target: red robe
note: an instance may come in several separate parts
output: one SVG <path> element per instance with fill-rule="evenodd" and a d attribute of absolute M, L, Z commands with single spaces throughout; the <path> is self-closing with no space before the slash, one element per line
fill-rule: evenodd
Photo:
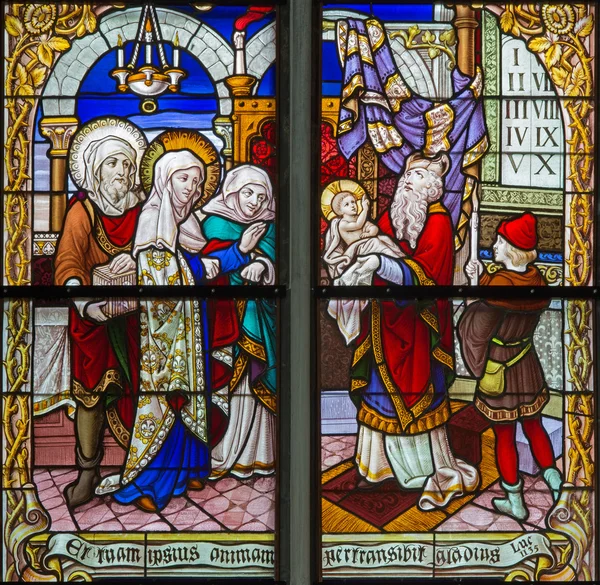
<path fill-rule="evenodd" d="M 90 408 L 104 397 L 104 392 L 112 387 L 120 392 L 107 410 L 109 425 L 115 436 L 123 446 L 127 445 L 129 432 L 134 424 L 135 400 L 139 385 L 139 319 L 136 313 L 125 317 L 124 331 L 120 332 L 129 370 L 129 378 L 125 375 L 115 351 L 109 330 L 109 322 L 98 324 L 81 316 L 76 307 L 70 306 L 69 329 L 71 343 L 72 389 L 75 398 Z M 71 200 L 57 249 L 54 266 L 54 283 L 62 286 L 71 278 L 78 278 L 84 286 L 92 284 L 92 271 L 95 266 L 106 264 L 115 256 L 124 252 L 130 252 L 141 204 L 116 217 L 105 216 L 89 200 L 84 202 L 75 198 Z"/>
<path fill-rule="evenodd" d="M 446 377 L 452 374 L 454 367 L 454 350 L 451 306 L 449 300 L 442 299 L 434 301 L 408 301 L 400 306 L 395 301 L 372 301 L 370 311 L 365 311 L 353 362 L 355 366 L 367 355 L 371 356 L 398 415 L 392 419 L 377 415 L 371 407 L 369 414 L 359 411 L 359 420 L 375 429 L 400 434 L 422 432 L 445 422 L 450 412 L 446 396 L 436 395 L 432 385 L 432 364 L 436 361 L 443 365 Z M 441 203 L 433 203 L 428 210 L 428 216 L 413 252 L 405 240 L 399 244 L 408 255 L 403 261 L 410 271 L 414 285 L 452 285 L 454 264 L 454 230 L 449 213 Z M 395 239 L 389 211 L 385 211 L 378 223 L 381 232 Z M 359 367 L 358 374 L 353 376 L 352 389 L 359 390 L 368 383 Z M 390 284 L 376 275 L 374 284 L 384 286 Z"/>

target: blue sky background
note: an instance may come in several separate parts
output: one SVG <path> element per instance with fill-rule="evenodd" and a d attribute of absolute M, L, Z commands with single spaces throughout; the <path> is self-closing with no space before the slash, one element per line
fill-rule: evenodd
<path fill-rule="evenodd" d="M 146 115 L 140 113 L 141 98 L 131 93 L 117 92 L 117 81 L 109 75 L 117 65 L 117 47 L 102 56 L 84 77 L 76 107 L 76 114 L 82 125 L 94 118 L 105 115 L 116 115 L 125 117 L 145 130 L 149 140 L 165 128 L 194 128 L 219 141 L 212 133 L 212 121 L 218 114 L 218 97 L 210 79 L 204 68 L 190 52 L 180 49 L 180 65 L 188 74 L 181 82 L 181 91 L 175 93 L 167 92 L 157 98 L 158 108 L 156 114 Z M 234 21 L 247 12 L 247 6 L 218 6 L 207 12 L 201 12 L 190 6 L 173 5 L 168 8 L 189 14 L 217 31 L 231 44 Z M 44 191 L 49 189 L 49 163 L 46 153 L 51 144 L 39 134 L 39 122 L 42 117 L 42 108 L 38 108 L 35 127 L 35 159 L 34 189 Z M 259 96 L 276 96 L 275 66 L 271 66 L 260 81 L 257 91 Z M 251 38 L 256 32 L 275 20 L 275 12 L 247 27 L 247 39 Z M 125 62 L 131 57 L 134 43 L 129 41 L 125 46 Z M 172 46 L 164 44 L 167 61 L 172 64 Z M 153 61 L 158 64 L 158 52 L 154 50 Z"/>

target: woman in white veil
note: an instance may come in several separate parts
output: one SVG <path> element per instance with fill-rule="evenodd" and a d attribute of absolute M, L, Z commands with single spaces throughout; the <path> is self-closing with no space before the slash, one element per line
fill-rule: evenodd
<path fill-rule="evenodd" d="M 194 299 L 142 299 L 140 303 L 141 355 L 140 390 L 127 458 L 120 480 L 120 488 L 114 494 L 115 499 L 124 504 L 133 502 L 144 511 L 155 511 L 164 508 L 172 496 L 181 495 L 188 488 L 201 489 L 210 473 L 210 456 L 208 442 L 207 404 L 210 400 L 205 372 L 205 335 L 201 301 Z M 172 286 L 193 284 L 193 277 L 181 250 L 197 253 L 206 245 L 196 217 L 191 213 L 193 206 L 200 198 L 206 170 L 202 161 L 188 149 L 164 153 L 156 162 L 152 190 L 139 218 L 133 253 L 137 261 L 138 283 L 145 285 Z M 216 261 L 203 258 L 207 272 L 214 271 Z"/>

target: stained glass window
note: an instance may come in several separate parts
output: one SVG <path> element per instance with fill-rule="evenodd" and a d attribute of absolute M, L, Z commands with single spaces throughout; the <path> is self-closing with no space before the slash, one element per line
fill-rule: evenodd
<path fill-rule="evenodd" d="M 541 3 L 241 0 L 236 2 L 5 3 L 3 10 L 4 88 L 2 210 L 2 517 L 2 576 L 7 581 L 96 580 L 118 576 L 259 583 L 355 582 L 408 577 L 594 581 L 598 574 L 596 474 L 597 219 L 595 170 L 597 33 L 595 2 Z"/>
<path fill-rule="evenodd" d="M 595 415 L 595 193 L 595 8 L 594 4 L 392 3 L 321 3 L 319 176 L 313 218 L 316 229 L 318 373 L 320 468 L 319 538 L 321 579 L 396 577 L 485 577 L 506 580 L 596 580 Z"/>
<path fill-rule="evenodd" d="M 276 578 L 278 407 L 278 207 L 276 6 L 192 4 L 5 4 L 3 11 L 5 68 L 4 107 L 2 374 L 2 452 L 3 580 L 94 580 L 116 576 L 147 577 Z"/>

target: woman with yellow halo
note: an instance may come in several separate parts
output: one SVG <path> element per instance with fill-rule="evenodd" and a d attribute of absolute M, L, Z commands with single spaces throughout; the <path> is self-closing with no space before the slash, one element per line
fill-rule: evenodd
<path fill-rule="evenodd" d="M 142 299 L 140 303 L 141 351 L 140 393 L 126 462 L 114 498 L 121 503 L 134 503 L 143 510 L 154 511 L 164 508 L 172 496 L 180 495 L 190 488 L 201 489 L 210 473 L 207 406 L 210 402 L 205 356 L 207 348 L 205 312 L 202 301 L 195 299 L 176 300 Z M 138 283 L 145 285 L 188 285 L 194 283 L 192 273 L 182 251 L 198 253 L 206 245 L 198 222 L 192 211 L 195 205 L 208 190 L 215 188 L 207 183 L 207 164 L 218 160 L 211 145 L 200 135 L 187 131 L 182 133 L 168 132 L 161 135 L 149 147 L 142 164 L 142 180 L 151 190 L 140 216 L 132 253 L 137 262 Z M 218 271 L 218 260 L 202 258 L 206 276 L 213 277 Z"/>

